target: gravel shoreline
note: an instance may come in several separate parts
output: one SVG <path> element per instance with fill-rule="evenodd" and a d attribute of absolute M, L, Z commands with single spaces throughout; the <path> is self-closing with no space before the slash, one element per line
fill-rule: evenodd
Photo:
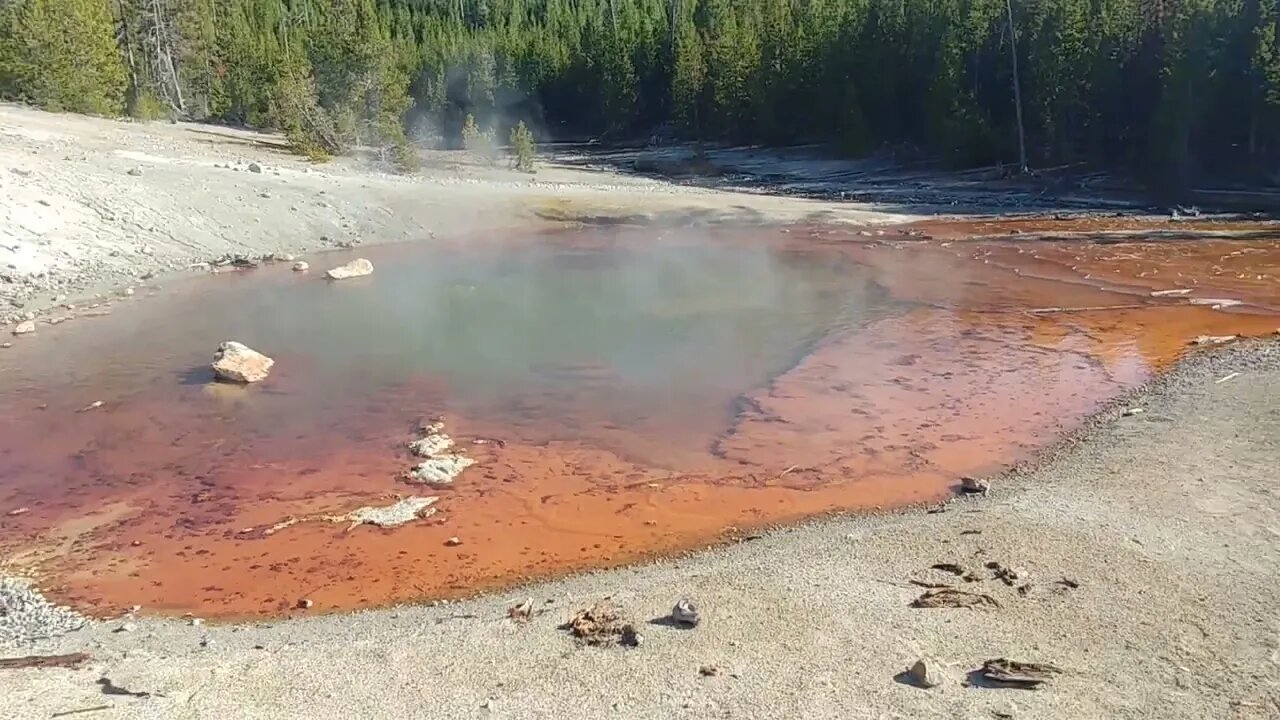
<path fill-rule="evenodd" d="M 0 652 L 32 644 L 37 641 L 51 639 L 82 628 L 89 622 L 87 618 L 72 609 L 54 605 L 48 601 L 25 579 L 0 575 Z"/>
<path fill-rule="evenodd" d="M 109 703 L 114 717 L 275 718 L 301 717 L 746 718 L 1018 717 L 1087 718 L 1280 718 L 1280 591 L 1280 502 L 1272 472 L 1280 450 L 1280 417 L 1270 400 L 1280 394 L 1280 342 L 1255 341 L 1197 353 L 1034 462 L 993 480 L 992 495 L 949 502 L 941 513 L 918 508 L 880 515 L 830 518 L 767 533 L 760 539 L 640 566 L 585 574 L 458 603 L 247 624 L 207 625 L 160 619 L 96 622 L 59 638 L 28 643 L 24 652 L 87 652 L 94 656 L 87 668 L 11 671 L 0 675 L 0 716 L 26 719 Z M 584 647 L 556 626 L 606 595 L 634 619 L 645 642 L 637 649 Z M 1036 692 L 964 686 L 966 673 L 995 657 L 1055 664 L 1065 671 Z M 911 600 L 926 591 L 910 582 L 957 584 L 1000 603 L 991 610 L 912 609 Z M 920 657 L 933 658 L 945 682 L 931 691 L 908 686 L 893 678 Z M 682 595 L 694 598 L 705 620 L 691 631 L 661 621 Z M 534 614 L 526 624 L 507 619 L 507 607 L 532 597 Z M 930 565 L 954 562 L 975 575 L 967 584 Z M 145 696 L 103 697 L 99 677 Z M 1007 586 L 990 563 L 1020 576 Z M 1140 415 L 1123 416 L 1119 407 L 1143 407 Z"/>

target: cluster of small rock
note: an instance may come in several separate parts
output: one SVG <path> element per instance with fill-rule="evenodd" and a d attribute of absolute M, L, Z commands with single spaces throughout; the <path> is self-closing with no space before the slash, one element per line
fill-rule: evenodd
<path fill-rule="evenodd" d="M 50 603 L 25 580 L 4 576 L 0 581 L 0 649 L 19 647 L 36 640 L 54 637 L 79 629 L 86 624 L 87 619 L 73 610 Z"/>
<path fill-rule="evenodd" d="M 453 451 L 455 443 L 443 430 L 443 423 L 433 421 L 422 428 L 424 436 L 409 443 L 411 453 L 424 460 L 406 473 L 406 481 L 430 485 L 449 485 L 466 469 L 475 464 L 475 460 Z"/>

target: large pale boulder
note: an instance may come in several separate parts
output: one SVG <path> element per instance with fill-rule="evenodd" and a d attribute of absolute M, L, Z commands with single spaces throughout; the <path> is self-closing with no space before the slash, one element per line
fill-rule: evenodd
<path fill-rule="evenodd" d="M 333 268 L 326 272 L 326 277 L 335 280 L 345 279 L 370 275 L 373 271 L 373 264 L 368 260 L 363 258 L 359 258 L 348 263 L 338 267 Z"/>
<path fill-rule="evenodd" d="M 214 357 L 212 368 L 217 378 L 224 381 L 240 383 L 253 383 L 265 379 L 274 363 L 273 359 L 235 341 L 228 341 L 221 344 Z"/>

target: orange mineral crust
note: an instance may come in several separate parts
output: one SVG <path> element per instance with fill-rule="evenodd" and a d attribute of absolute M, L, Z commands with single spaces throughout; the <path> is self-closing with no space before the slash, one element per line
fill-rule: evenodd
<path fill-rule="evenodd" d="M 1031 456 L 1114 398 L 1178 360 L 1200 336 L 1268 335 L 1280 326 L 1280 245 L 1267 224 L 1180 224 L 1176 239 L 1131 220 L 941 222 L 874 233 L 835 228 L 587 231 L 489 241 L 418 243 L 361 250 L 377 269 L 373 276 L 331 285 L 278 268 L 180 281 L 111 308 L 111 314 L 41 327 L 0 355 L 0 552 L 6 572 L 32 575 L 58 600 L 104 616 L 136 604 L 156 613 L 228 618 L 289 614 L 307 597 L 316 613 L 456 596 L 587 568 L 610 566 L 712 543 L 758 527 L 827 513 L 934 501 L 950 495 L 962 475 L 993 472 Z M 475 461 L 448 484 L 425 485 L 405 479 L 416 462 L 407 445 L 437 420 L 455 445 L 447 452 Z M 277 361 L 268 380 L 246 387 L 212 383 L 207 362 L 220 341 L 234 338 L 271 355 Z M 438 498 L 416 519 L 391 527 L 357 522 L 353 511 L 417 497 Z M 1123 242 L 1098 232 L 1124 231 Z"/>

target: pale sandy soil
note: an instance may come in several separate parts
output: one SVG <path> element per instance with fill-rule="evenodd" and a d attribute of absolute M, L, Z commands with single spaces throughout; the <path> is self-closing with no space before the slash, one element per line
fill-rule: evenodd
<path fill-rule="evenodd" d="M 871 206 L 693 188 L 609 171 L 545 163 L 533 176 L 497 167 L 478 167 L 458 153 L 429 153 L 423 171 L 409 176 L 384 173 L 371 163 L 345 158 L 318 166 L 282 151 L 280 137 L 204 125 L 120 122 L 73 115 L 58 115 L 0 104 L 0 322 L 17 320 L 55 305 L 115 291 L 227 254 L 305 253 L 349 242 L 366 243 L 430 238 L 431 233 L 466 233 L 478 242 L 496 230 L 528 230 L 565 221 L 615 222 L 620 220 L 687 223 L 816 221 L 867 224 L 905 221 L 912 218 Z M 249 163 L 257 163 L 263 172 L 250 172 Z"/>
<path fill-rule="evenodd" d="M 1280 500 L 1274 465 L 1280 451 L 1280 343 L 1262 342 L 1195 357 L 1125 405 L 1146 411 L 1126 418 L 1114 409 L 1035 466 L 996 480 L 990 497 L 954 502 L 941 514 L 915 510 L 890 515 L 819 521 L 741 544 L 641 567 L 581 576 L 453 605 L 393 609 L 250 625 L 197 626 L 178 620 L 137 620 L 127 633 L 113 620 L 24 649 L 31 652 L 88 651 L 94 658 L 85 668 L 0 671 L 0 718 L 47 718 L 66 710 L 110 706 L 88 717 L 135 718 L 809 718 L 1055 718 L 1253 719 L 1280 718 Z M 583 647 L 558 628 L 574 611 L 610 594 L 638 621 L 645 641 L 638 649 Z M 963 589 L 990 594 L 1002 605 L 995 610 L 913 609 L 908 604 L 923 591 L 908 580 L 956 581 L 930 565 L 957 562 L 982 576 Z M 1036 691 L 964 686 L 965 673 L 999 656 L 1057 664 L 1064 674 Z M 893 676 L 922 654 L 948 666 L 946 684 L 928 691 L 898 683 Z M 653 623 L 684 593 L 699 602 L 706 620 L 690 631 Z M 991 577 L 986 561 L 1026 570 L 1032 584 L 1026 596 Z M 506 618 L 506 608 L 529 596 L 541 613 L 522 626 Z M 105 694 L 102 677 L 121 688 L 149 696 Z M 699 675 L 704 664 L 721 668 L 715 678 Z"/>

